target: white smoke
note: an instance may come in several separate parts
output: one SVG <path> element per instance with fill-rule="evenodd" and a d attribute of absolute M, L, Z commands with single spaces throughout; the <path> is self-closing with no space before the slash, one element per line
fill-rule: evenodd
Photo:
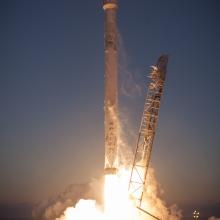
<path fill-rule="evenodd" d="M 212 216 L 207 219 L 209 220 L 220 220 L 220 218 L 213 216 Z"/>
<path fill-rule="evenodd" d="M 148 170 L 146 181 L 146 185 L 145 192 L 146 192 L 143 199 L 143 207 L 152 214 L 160 219 L 167 220 L 177 220 L 182 218 L 182 212 L 175 203 L 169 207 L 168 206 L 165 201 L 161 198 L 164 193 L 164 192 L 159 184 L 156 179 L 155 175 L 155 171 L 151 166 Z"/>
<path fill-rule="evenodd" d="M 101 208 L 99 212 L 97 211 L 99 208 L 97 205 L 95 200 L 85 200 L 81 199 L 76 205 L 75 207 L 68 207 L 64 212 L 59 218 L 56 218 L 56 220 L 68 220 L 72 219 L 77 220 L 87 220 L 88 218 L 88 216 L 93 219 L 98 220 L 103 220 L 103 216 L 101 210 Z"/>
<path fill-rule="evenodd" d="M 32 212 L 32 215 L 34 219 L 45 220 L 53 220 L 58 217 L 62 215 L 62 214 L 66 209 L 67 208 L 73 206 L 81 199 L 92 199 L 97 201 L 97 203 L 102 203 L 103 180 L 103 178 L 100 178 L 98 179 L 93 179 L 90 183 L 78 184 L 74 184 L 70 185 L 62 192 L 56 196 L 53 197 L 45 201 L 40 202 L 40 203 L 35 206 Z"/>
<path fill-rule="evenodd" d="M 121 34 L 118 29 L 118 42 L 119 64 L 119 113 L 118 111 L 119 117 L 118 121 L 119 133 L 119 138 L 118 142 L 119 152 L 119 164 L 124 166 L 132 164 L 133 156 L 133 150 L 137 136 L 137 132 L 134 132 L 133 126 L 130 120 L 131 116 L 132 109 L 130 108 L 133 104 L 134 98 L 139 97 L 143 94 L 143 87 L 140 82 L 137 82 L 137 78 L 141 75 L 129 69 L 129 60 L 124 44 Z"/>
<path fill-rule="evenodd" d="M 48 203 L 43 203 L 39 206 L 34 209 L 33 213 L 35 218 L 43 220 L 43 219 L 48 220 L 60 220 L 73 219 L 67 216 L 75 216 L 74 219 L 84 220 L 83 216 L 88 216 L 88 213 L 91 213 L 91 216 L 97 216 L 97 219 L 103 219 L 103 208 L 101 203 L 103 180 L 99 179 L 100 180 L 94 180 L 89 184 L 76 185 L 72 185 L 66 189 L 63 193 L 59 194 L 56 198 L 48 200 Z M 167 206 L 166 202 L 161 199 L 161 197 L 164 193 L 157 181 L 155 175 L 154 169 L 150 167 L 148 173 L 146 180 L 146 185 L 145 194 L 143 200 L 143 209 L 152 214 L 160 219 L 167 220 L 178 220 L 182 218 L 182 214 L 180 209 L 175 204 L 169 207 Z M 137 217 L 138 220 L 152 219 L 153 218 L 143 212 L 140 212 Z M 208 220 L 219 220 L 219 219 L 212 217 Z M 82 199 L 86 199 L 86 201 Z"/>
<path fill-rule="evenodd" d="M 118 33 L 118 41 L 119 50 L 118 48 L 119 56 L 119 69 L 120 91 L 124 96 L 131 98 L 133 98 L 142 94 L 142 87 L 136 82 L 135 77 L 139 76 L 137 75 L 139 74 L 130 71 L 128 67 L 128 62 L 129 64 L 128 58 L 124 45 L 122 38 L 119 32 Z"/>

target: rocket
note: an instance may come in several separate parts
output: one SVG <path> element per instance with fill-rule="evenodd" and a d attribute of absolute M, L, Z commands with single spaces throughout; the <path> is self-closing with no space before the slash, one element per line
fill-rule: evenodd
<path fill-rule="evenodd" d="M 105 174 L 116 174 L 117 170 L 118 156 L 118 113 L 117 109 L 118 101 L 118 56 L 118 37 L 116 19 L 117 11 L 118 7 L 117 0 L 103 0 L 103 8 L 105 15 L 104 40 L 105 65 L 105 84 L 104 107 L 104 115 L 105 137 Z"/>

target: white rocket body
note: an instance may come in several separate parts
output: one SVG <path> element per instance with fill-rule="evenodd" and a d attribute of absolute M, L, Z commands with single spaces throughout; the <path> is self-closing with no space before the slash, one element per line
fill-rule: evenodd
<path fill-rule="evenodd" d="M 118 148 L 117 144 L 118 138 L 118 113 L 117 109 L 118 101 L 118 81 L 118 49 L 116 17 L 117 7 L 117 0 L 104 0 L 103 4 L 103 8 L 105 12 L 105 48 L 104 46 L 105 54 L 105 98 L 104 102 L 105 120 L 105 173 L 110 174 L 115 174 L 117 171 L 117 162 Z"/>

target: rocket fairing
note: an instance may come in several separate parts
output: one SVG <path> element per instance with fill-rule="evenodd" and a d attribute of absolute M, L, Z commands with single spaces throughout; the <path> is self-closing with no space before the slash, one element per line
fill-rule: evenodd
<path fill-rule="evenodd" d="M 105 41 L 104 45 L 105 59 L 105 94 L 104 98 L 105 136 L 105 174 L 115 174 L 117 171 L 117 162 L 118 148 L 117 144 L 118 138 L 118 114 L 117 110 L 118 100 L 117 95 L 118 97 L 118 87 L 117 83 L 118 79 L 118 48 L 116 16 L 118 5 L 116 0 L 103 0 L 103 7 L 105 14 L 105 32 L 104 37 Z"/>

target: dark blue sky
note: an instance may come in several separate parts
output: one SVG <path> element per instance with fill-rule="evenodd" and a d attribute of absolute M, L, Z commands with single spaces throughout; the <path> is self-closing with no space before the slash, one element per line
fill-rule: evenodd
<path fill-rule="evenodd" d="M 103 49 L 103 13 L 100 1 L 83 1 L 79 0 L 65 1 L 52 0 L 44 1 L 23 1 L 1 1 L 0 6 L 0 70 L 1 78 L 0 95 L 1 99 L 0 118 L 0 169 L 1 173 L 0 202 L 24 202 L 35 201 L 46 198 L 63 189 L 70 183 L 86 181 L 101 174 L 104 162 L 103 117 L 104 66 Z M 166 198 L 170 202 L 193 205 L 215 204 L 220 202 L 220 183 L 219 166 L 220 144 L 220 112 L 219 91 L 220 75 L 219 71 L 220 31 L 220 2 L 216 0 L 177 1 L 173 0 L 162 1 L 156 0 L 121 0 L 118 16 L 118 24 L 126 54 L 126 69 L 132 74 L 133 82 L 129 86 L 140 85 L 142 94 L 134 93 L 129 97 L 123 94 L 121 87 L 128 82 L 126 70 L 120 72 L 121 83 L 120 88 L 120 104 L 128 119 L 134 134 L 137 132 L 144 104 L 146 77 L 150 65 L 154 64 L 161 53 L 168 53 L 170 57 L 166 84 L 152 158 L 152 162 L 158 179 L 165 191 Z M 128 134 L 132 132 L 124 130 Z"/>

